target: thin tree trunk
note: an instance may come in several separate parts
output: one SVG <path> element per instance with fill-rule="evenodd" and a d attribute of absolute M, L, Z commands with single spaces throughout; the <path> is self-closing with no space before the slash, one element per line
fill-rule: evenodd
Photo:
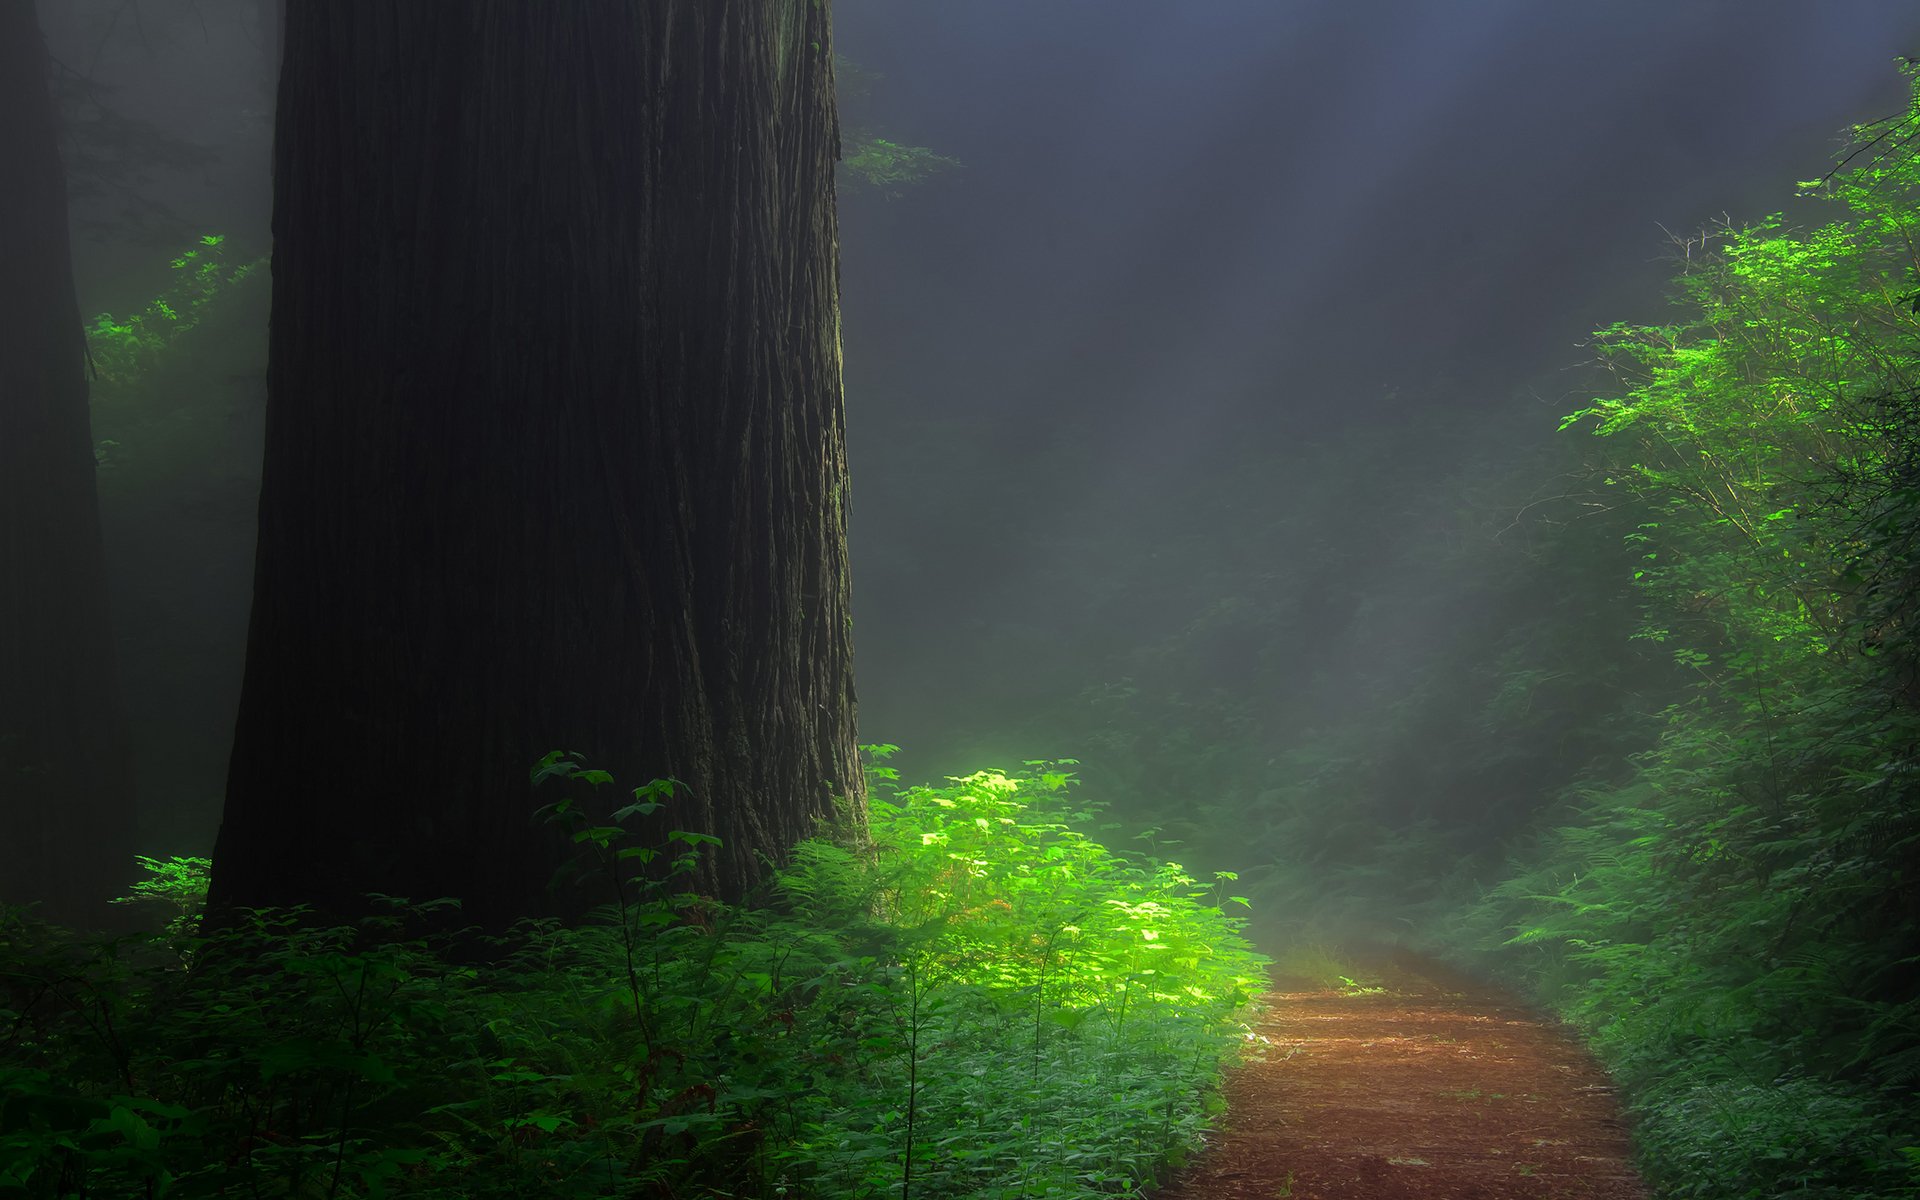
<path fill-rule="evenodd" d="M 821 0 L 578 0 L 569 3 L 364 1 L 288 6 L 276 139 L 274 280 L 266 454 L 249 656 L 214 882 L 216 905 L 308 902 L 351 911 L 360 892 L 459 897 L 482 925 L 571 906 L 544 890 L 566 847 L 530 825 L 529 764 L 547 749 L 576 749 L 629 786 L 670 775 L 688 785 L 658 824 L 724 838 L 701 882 L 733 896 L 834 810 L 864 812 L 854 744 L 832 163 L 837 153 L 827 7 Z"/>
<path fill-rule="evenodd" d="M 96 924 L 131 873 L 134 817 L 128 739 L 109 618 L 85 372 L 86 348 L 72 279 L 64 175 L 57 149 L 46 53 L 31 0 L 0 0 L 0 900 L 44 902 L 46 914 L 70 923 Z"/>

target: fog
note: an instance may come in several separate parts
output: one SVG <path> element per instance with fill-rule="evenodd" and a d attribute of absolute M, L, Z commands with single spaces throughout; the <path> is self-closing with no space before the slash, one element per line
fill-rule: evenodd
<path fill-rule="evenodd" d="M 1263 770 L 1236 788 L 1290 788 L 1281 763 L 1313 729 L 1371 720 L 1474 621 L 1509 619 L 1477 592 L 1430 579 L 1451 546 L 1491 544 L 1557 469 L 1556 419 L 1578 405 L 1584 336 L 1599 323 L 1660 317 L 1674 234 L 1775 211 L 1833 159 L 1844 126 L 1898 111 L 1905 91 L 1894 58 L 1920 46 L 1920 13 L 1894 0 L 1807 3 L 1237 2 L 840 0 L 835 46 L 858 90 L 843 100 L 843 122 L 958 160 L 959 167 L 890 193 L 842 179 L 843 333 L 854 492 L 853 543 L 862 738 L 903 744 L 906 773 L 936 775 L 1033 757 L 1078 757 L 1098 780 L 1103 747 L 1134 741 L 1112 717 L 1116 694 L 1234 697 L 1234 762 Z M 138 747 L 143 838 L 155 851 L 204 852 L 216 825 L 243 645 L 262 393 L 265 288 L 252 286 L 161 374 L 139 412 L 96 412 L 117 618 Z M 168 258 L 203 232 L 225 235 L 233 262 L 267 252 L 270 28 L 259 4 L 73 1 L 40 5 L 70 128 L 77 271 L 84 313 L 133 311 L 165 281 Z M 1134 795 L 1116 798 L 1135 813 L 1173 797 Z"/>
<path fill-rule="evenodd" d="M 1244 508 L 1312 514 L 1302 532 L 1351 549 L 1339 564 L 1312 564 L 1300 543 L 1268 545 L 1263 566 L 1211 565 L 1288 593 L 1310 582 L 1347 610 L 1405 573 L 1409 523 L 1375 509 L 1383 483 L 1448 467 L 1432 436 L 1451 428 L 1466 441 L 1551 443 L 1556 420 L 1584 400 L 1566 369 L 1587 360 L 1586 333 L 1614 319 L 1660 320 L 1675 235 L 1779 210 L 1833 159 L 1844 126 L 1898 111 L 1905 95 L 1891 58 L 1914 47 L 1920 19 L 1907 4 L 1198 3 L 901 4 L 875 0 L 839 9 L 840 52 L 882 77 L 852 113 L 965 164 L 894 200 L 857 190 L 842 198 L 849 407 L 854 457 L 862 725 L 867 736 L 925 749 L 933 772 L 1040 755 L 1095 755 L 1044 730 L 990 728 L 1027 699 L 1115 683 L 1127 651 L 1168 637 L 1220 598 L 1199 581 L 1164 601 L 1137 593 L 1143 567 L 1206 532 L 1168 507 L 1227 474 L 1260 476 L 1237 500 L 1250 539 L 1264 523 Z M 1349 459 L 1326 480 L 1323 443 L 1354 430 L 1400 430 L 1419 425 L 1409 461 Z M 1330 631 L 1296 622 L 1266 631 L 1300 650 L 1325 643 Z M 1295 675 L 1301 689 L 1341 686 Z"/>

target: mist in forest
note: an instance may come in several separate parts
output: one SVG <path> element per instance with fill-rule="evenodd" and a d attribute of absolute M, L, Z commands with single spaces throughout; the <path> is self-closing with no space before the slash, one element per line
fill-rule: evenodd
<path fill-rule="evenodd" d="M 1049 727 L 997 728 L 1011 702 L 1124 686 L 1139 657 L 1226 600 L 1216 569 L 1296 611 L 1279 625 L 1222 635 L 1220 687 L 1255 660 L 1294 658 L 1338 642 L 1343 654 L 1403 656 L 1428 622 L 1442 642 L 1461 614 L 1429 609 L 1358 641 L 1342 641 L 1346 622 L 1382 594 L 1419 593 L 1424 516 L 1459 504 L 1508 505 L 1498 530 L 1531 495 L 1469 498 L 1495 484 L 1481 456 L 1550 445 L 1558 418 L 1581 404 L 1587 333 L 1613 319 L 1660 320 L 1677 235 L 1778 210 L 1834 158 L 1844 126 L 1898 111 L 1904 92 L 1892 58 L 1915 47 L 1920 18 L 1902 4 L 1197 4 L 844 4 L 840 51 L 880 77 L 845 118 L 884 124 L 965 164 L 894 200 L 857 190 L 843 197 L 846 335 L 855 480 L 863 729 L 944 771 L 1037 755 L 1100 756 Z M 1355 673 L 1338 661 L 1269 673 L 1259 690 L 1296 689 L 1309 712 L 1337 702 Z M 1209 666 L 1195 663 L 1177 686 L 1205 689 Z M 1271 520 L 1286 513 L 1298 524 L 1274 541 Z"/>
<path fill-rule="evenodd" d="M 1420 578 L 1436 512 L 1480 505 L 1457 536 L 1477 539 L 1500 524 L 1496 460 L 1536 452 L 1580 399 L 1566 375 L 1594 326 L 1624 316 L 1657 319 L 1675 235 L 1729 214 L 1760 216 L 1831 159 L 1843 127 L 1899 108 L 1895 55 L 1914 48 L 1920 19 L 1901 3 L 1609 5 L 1207 2 L 1174 12 L 1153 4 L 842 2 L 836 14 L 844 126 L 928 148 L 960 165 L 898 191 L 842 179 L 843 296 L 863 737 L 903 743 L 905 764 L 935 774 L 1031 757 L 1080 756 L 1098 774 L 1103 696 L 1145 690 L 1256 692 L 1259 722 L 1361 718 L 1381 685 L 1462 622 Z M 181 852 L 204 846 L 216 819 L 244 633 L 264 354 L 264 286 L 253 286 L 163 371 L 139 410 L 96 413 L 111 554 L 149 840 Z M 266 254 L 272 27 L 257 4 L 44 4 L 41 11 L 70 123 L 78 281 L 84 313 L 133 311 L 158 288 L 178 246 L 218 233 L 232 262 Z M 1299 731 L 1281 724 L 1267 738 L 1280 754 Z"/>

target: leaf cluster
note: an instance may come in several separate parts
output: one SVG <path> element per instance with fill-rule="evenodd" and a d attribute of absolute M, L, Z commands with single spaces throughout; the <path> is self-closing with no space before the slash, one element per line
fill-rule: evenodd
<path fill-rule="evenodd" d="M 235 264 L 226 259 L 225 237 L 207 234 L 168 263 L 171 273 L 167 286 L 139 312 L 118 317 L 104 312 L 86 324 L 89 360 L 96 385 L 112 390 L 125 390 L 137 384 L 155 366 L 178 339 L 198 326 L 206 309 L 255 272 L 261 264 L 261 259 Z"/>

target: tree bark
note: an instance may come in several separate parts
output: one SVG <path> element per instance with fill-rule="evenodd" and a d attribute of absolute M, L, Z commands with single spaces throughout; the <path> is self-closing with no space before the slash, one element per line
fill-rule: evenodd
<path fill-rule="evenodd" d="M 722 837 L 699 882 L 717 895 L 740 896 L 795 842 L 836 812 L 865 814 L 854 740 L 833 165 L 837 153 L 827 7 L 823 0 L 580 0 L 567 3 L 360 1 L 288 6 L 277 122 L 269 397 L 255 592 L 242 701 L 213 883 L 215 905 L 308 904 L 352 912 L 364 892 L 463 899 L 467 918 L 488 926 L 578 906 L 546 890 L 564 841 L 532 824 L 528 767 L 546 749 L 575 749 L 628 786 L 671 775 L 687 785 L 657 825 Z"/>
<path fill-rule="evenodd" d="M 128 739 L 109 616 L 85 372 L 86 348 L 72 277 L 64 175 L 57 148 L 46 53 L 31 0 L 0 0 L 0 900 L 43 903 L 45 914 L 72 924 L 97 925 L 133 870 L 134 810 Z"/>

